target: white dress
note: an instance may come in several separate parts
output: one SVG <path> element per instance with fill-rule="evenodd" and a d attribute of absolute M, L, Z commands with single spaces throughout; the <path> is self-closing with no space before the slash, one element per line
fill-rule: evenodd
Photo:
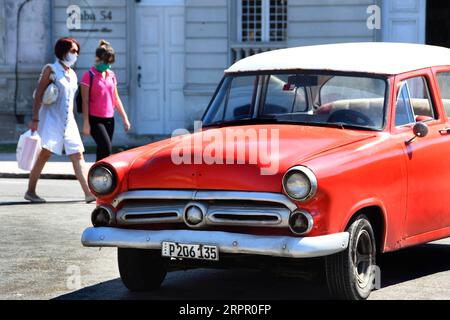
<path fill-rule="evenodd" d="M 73 110 L 75 97 L 78 87 L 78 81 L 76 73 L 71 68 L 66 75 L 64 68 L 58 61 L 53 64 L 56 75 L 55 83 L 59 91 L 57 101 L 52 106 L 42 106 L 39 113 L 39 121 L 38 132 L 41 138 L 42 148 L 46 149 L 57 155 L 62 155 L 63 149 L 67 155 L 82 153 L 85 151 L 75 118 Z"/>

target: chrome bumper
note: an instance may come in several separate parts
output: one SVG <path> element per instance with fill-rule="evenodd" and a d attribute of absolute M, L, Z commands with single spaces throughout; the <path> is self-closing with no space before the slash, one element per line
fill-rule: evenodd
<path fill-rule="evenodd" d="M 213 231 L 170 230 L 158 231 L 128 230 L 115 228 L 87 228 L 82 235 L 82 244 L 87 247 L 113 247 L 143 249 L 160 249 L 164 241 L 188 244 L 205 244 L 218 246 L 221 253 L 262 255 L 269 256 L 296 258 L 311 258 L 331 255 L 343 251 L 348 247 L 349 237 L 348 232 L 316 237 L 307 237 L 301 238 L 295 237 L 273 236 L 262 236 Z"/>

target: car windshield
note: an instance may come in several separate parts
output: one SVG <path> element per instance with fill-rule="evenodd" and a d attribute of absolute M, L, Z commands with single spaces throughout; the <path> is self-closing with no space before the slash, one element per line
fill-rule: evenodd
<path fill-rule="evenodd" d="M 296 123 L 306 125 L 334 126 L 365 129 L 370 130 L 380 130 L 384 127 L 385 109 L 385 100 L 387 89 L 387 79 L 373 76 L 348 74 L 316 74 L 304 73 L 287 74 L 228 75 L 224 78 L 209 106 L 203 118 L 203 126 L 217 126 L 243 122 L 263 122 Z"/>

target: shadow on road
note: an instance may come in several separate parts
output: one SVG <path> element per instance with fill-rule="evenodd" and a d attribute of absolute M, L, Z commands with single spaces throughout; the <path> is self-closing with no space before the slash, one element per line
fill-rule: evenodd
<path fill-rule="evenodd" d="M 119 279 L 109 281 L 58 297 L 57 300 L 99 299 L 130 300 L 141 300 L 145 299 L 154 300 L 194 300 L 198 299 L 205 300 L 213 299 L 218 300 L 224 299 L 247 300 L 255 299 L 260 300 L 270 299 L 297 300 L 319 300 L 330 299 L 324 279 L 309 280 L 281 277 L 277 277 L 273 275 L 258 271 L 244 270 L 206 270 L 202 269 L 183 272 L 173 272 L 168 275 L 162 287 L 154 292 L 138 294 L 128 292 Z M 417 247 L 384 255 L 379 262 L 382 272 L 382 284 L 383 288 L 419 278 L 450 270 L 450 245 L 428 244 Z"/>
<path fill-rule="evenodd" d="M 109 281 L 68 294 L 57 298 L 57 300 L 100 299 L 143 300 L 219 300 L 223 299 L 246 300 L 254 299 L 261 300 L 274 300 L 281 299 L 285 300 L 298 299 L 329 299 L 327 289 L 324 284 L 319 284 L 299 279 L 277 277 L 271 274 L 249 270 L 213 270 L 200 269 L 196 270 L 171 272 L 160 289 L 147 293 L 130 293 L 123 285 L 120 279 Z"/>
<path fill-rule="evenodd" d="M 446 271 L 450 271 L 450 245 L 432 243 L 411 248 L 387 254 L 381 256 L 379 263 L 382 274 L 382 288 L 408 281 Z"/>

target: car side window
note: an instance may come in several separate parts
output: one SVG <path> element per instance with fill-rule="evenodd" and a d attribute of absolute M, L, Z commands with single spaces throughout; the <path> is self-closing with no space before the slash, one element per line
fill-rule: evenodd
<path fill-rule="evenodd" d="M 425 77 L 417 77 L 406 80 L 409 92 L 411 104 L 413 108 L 413 111 L 416 117 L 419 116 L 428 117 L 436 120 L 436 113 L 433 107 L 430 91 L 427 84 Z"/>
<path fill-rule="evenodd" d="M 396 106 L 396 110 L 395 121 L 397 127 L 409 124 L 415 122 L 415 120 L 410 101 L 407 83 L 405 81 L 401 86 L 398 96 Z"/>
<path fill-rule="evenodd" d="M 224 120 L 242 119 L 247 118 L 251 118 L 253 112 L 252 107 L 252 98 L 255 90 L 255 86 L 257 83 L 257 76 L 244 76 L 234 78 L 231 83 L 231 87 L 230 91 L 228 95 L 228 99 L 225 107 L 225 111 Z"/>
<path fill-rule="evenodd" d="M 429 89 L 425 77 L 416 77 L 405 80 L 402 84 L 397 101 L 396 110 L 396 126 L 400 126 L 426 120 L 436 119 L 436 113 L 432 101 Z"/>
<path fill-rule="evenodd" d="M 213 118 L 212 122 L 214 123 L 222 121 L 224 117 L 225 104 L 227 99 L 227 96 L 229 92 L 229 87 L 231 83 L 231 82 L 230 78 L 228 78 L 224 80 L 222 89 L 217 93 L 217 95 L 214 100 L 211 107 L 215 112 L 214 118 Z"/>
<path fill-rule="evenodd" d="M 442 100 L 445 111 L 447 116 L 450 117 L 450 72 L 446 72 L 442 73 L 438 73 L 437 78 L 440 90 Z"/>

